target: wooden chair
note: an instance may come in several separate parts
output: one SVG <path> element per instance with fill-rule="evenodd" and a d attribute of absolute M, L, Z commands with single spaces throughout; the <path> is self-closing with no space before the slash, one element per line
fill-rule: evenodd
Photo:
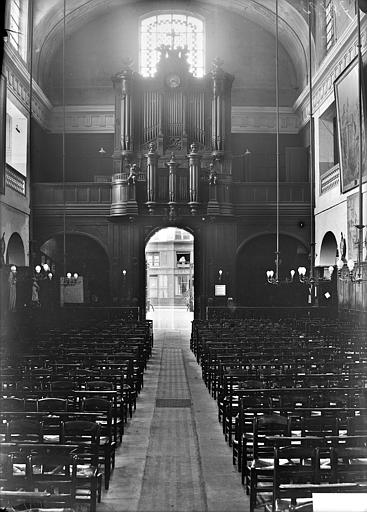
<path fill-rule="evenodd" d="M 91 507 L 91 512 L 95 512 L 97 499 L 100 501 L 101 495 L 102 473 L 99 468 L 100 436 L 100 426 L 95 422 L 75 420 L 77 421 L 68 421 L 62 423 L 62 432 L 61 441 L 64 445 L 69 443 L 78 445 L 77 454 L 78 458 L 77 463 L 77 498 L 83 496 L 90 501 Z"/>
<path fill-rule="evenodd" d="M 272 504 L 270 508 L 273 512 L 283 510 L 291 510 L 299 504 L 299 499 L 306 497 L 310 498 L 310 492 L 305 490 L 309 484 L 320 484 L 320 455 L 318 447 L 314 448 L 292 447 L 274 447 L 274 454 L 273 477 L 273 487 Z M 305 502 L 301 505 L 305 508 Z"/>
<path fill-rule="evenodd" d="M 31 489 L 36 489 L 43 492 L 49 493 L 46 502 L 48 506 L 59 507 L 74 507 L 76 503 L 77 473 L 77 455 L 72 455 L 58 454 L 53 451 L 51 454 L 34 454 L 29 456 L 27 462 L 27 474 L 28 484 Z"/>
<path fill-rule="evenodd" d="M 355 481 L 355 470 L 360 472 L 358 465 L 352 470 L 353 476 L 349 472 L 345 461 L 353 460 L 355 455 L 366 457 L 366 450 L 352 453 L 346 453 L 344 448 L 340 450 L 332 448 L 328 451 L 329 463 L 324 469 L 320 459 L 326 456 L 325 448 L 297 448 L 282 447 L 275 448 L 274 461 L 274 479 L 273 500 L 271 506 L 266 505 L 265 511 L 270 512 L 312 512 L 312 498 L 315 493 L 350 493 L 352 498 L 353 493 L 367 492 L 366 472 L 363 473 L 364 481 Z"/>
<path fill-rule="evenodd" d="M 61 412 L 66 412 L 68 409 L 68 400 L 64 398 L 59 398 L 48 397 L 37 400 L 37 413 L 45 413 L 42 416 L 44 441 L 51 443 L 56 443 L 60 442 L 61 423 L 62 417 L 58 414 Z"/>
<path fill-rule="evenodd" d="M 331 462 L 331 466 L 332 482 L 335 483 L 356 482 L 367 485 L 367 447 L 349 446 L 333 446 L 331 450 L 330 458 Z"/>
<path fill-rule="evenodd" d="M 104 464 L 105 480 L 105 489 L 108 491 L 110 476 L 115 466 L 115 456 L 117 432 L 118 427 L 117 418 L 113 413 L 113 405 L 106 399 L 96 397 L 84 399 L 82 405 L 82 410 L 88 412 L 99 413 L 95 420 L 100 425 L 100 450 L 102 457 L 98 459 Z"/>
<path fill-rule="evenodd" d="M 274 448 L 272 443 L 267 440 L 268 436 L 290 436 L 290 422 L 289 418 L 277 415 L 270 416 L 265 416 L 255 417 L 253 421 L 253 433 L 251 437 L 245 437 L 245 441 L 242 448 L 242 468 L 241 472 L 242 482 L 246 487 L 246 493 L 250 495 L 250 512 L 253 512 L 256 506 L 258 494 L 272 492 L 273 486 L 273 464 Z"/>

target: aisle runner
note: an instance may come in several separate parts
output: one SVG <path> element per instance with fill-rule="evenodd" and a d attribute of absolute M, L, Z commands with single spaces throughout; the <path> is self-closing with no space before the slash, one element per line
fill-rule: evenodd
<path fill-rule="evenodd" d="M 180 335 L 170 333 L 170 339 L 163 340 L 161 367 L 159 377 L 155 412 L 152 420 L 148 450 L 138 511 L 143 512 L 166 512 L 170 511 L 183 512 L 205 512 L 207 509 L 199 457 L 196 433 L 191 410 L 191 399 L 186 377 L 182 352 L 179 341 Z"/>

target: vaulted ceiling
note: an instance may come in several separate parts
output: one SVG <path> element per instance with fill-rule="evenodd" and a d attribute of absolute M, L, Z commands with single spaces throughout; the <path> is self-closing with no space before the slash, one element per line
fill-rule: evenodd
<path fill-rule="evenodd" d="M 194 12 L 199 9 L 202 14 L 206 12 L 217 13 L 218 17 L 223 18 L 226 14 L 231 16 L 235 15 L 237 20 L 243 19 L 244 23 L 255 25 L 270 36 L 275 37 L 276 21 L 275 11 L 277 0 L 208 0 L 177 0 L 154 2 L 143 0 L 33 0 L 33 74 L 42 87 L 52 71 L 55 54 L 60 53 L 65 29 L 68 39 L 78 35 L 88 24 L 95 23 L 106 16 L 121 13 L 121 8 L 138 8 L 144 5 L 148 12 L 157 9 L 183 9 Z M 288 56 L 294 70 L 296 84 L 299 90 L 304 86 L 308 75 L 308 40 L 307 9 L 304 8 L 305 0 L 278 0 L 279 43 L 283 50 Z M 244 32 L 243 39 L 247 38 Z"/>

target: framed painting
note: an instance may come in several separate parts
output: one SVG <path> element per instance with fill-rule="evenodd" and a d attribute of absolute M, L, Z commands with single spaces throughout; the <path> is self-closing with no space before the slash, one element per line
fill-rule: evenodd
<path fill-rule="evenodd" d="M 343 193 L 358 186 L 359 180 L 360 167 L 359 150 L 360 144 L 359 127 L 358 58 L 355 58 L 338 77 L 334 83 L 334 87 L 337 113 L 339 153 L 340 157 L 341 191 Z M 362 146 L 363 156 L 362 161 L 365 162 L 367 157 L 365 138 L 366 129 L 365 124 L 365 95 L 362 93 Z M 363 181 L 367 180 L 366 166 L 363 166 Z M 362 72 L 362 83 L 364 81 Z"/>
<path fill-rule="evenodd" d="M 7 85 L 5 76 L 2 74 L 0 74 L 0 193 L 3 194 L 5 193 L 5 179 L 6 157 L 6 95 Z"/>

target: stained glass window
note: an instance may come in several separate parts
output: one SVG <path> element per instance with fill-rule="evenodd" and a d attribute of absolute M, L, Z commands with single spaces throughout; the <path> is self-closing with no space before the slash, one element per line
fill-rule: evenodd
<path fill-rule="evenodd" d="M 179 47 L 187 47 L 188 53 L 188 59 L 191 73 L 198 78 L 204 76 L 204 26 L 201 20 L 192 16 L 184 14 L 158 14 L 160 15 L 151 16 L 142 20 L 141 25 L 140 54 L 140 73 L 144 76 L 154 76 L 159 58 L 158 48 L 163 44 L 175 49 Z"/>

